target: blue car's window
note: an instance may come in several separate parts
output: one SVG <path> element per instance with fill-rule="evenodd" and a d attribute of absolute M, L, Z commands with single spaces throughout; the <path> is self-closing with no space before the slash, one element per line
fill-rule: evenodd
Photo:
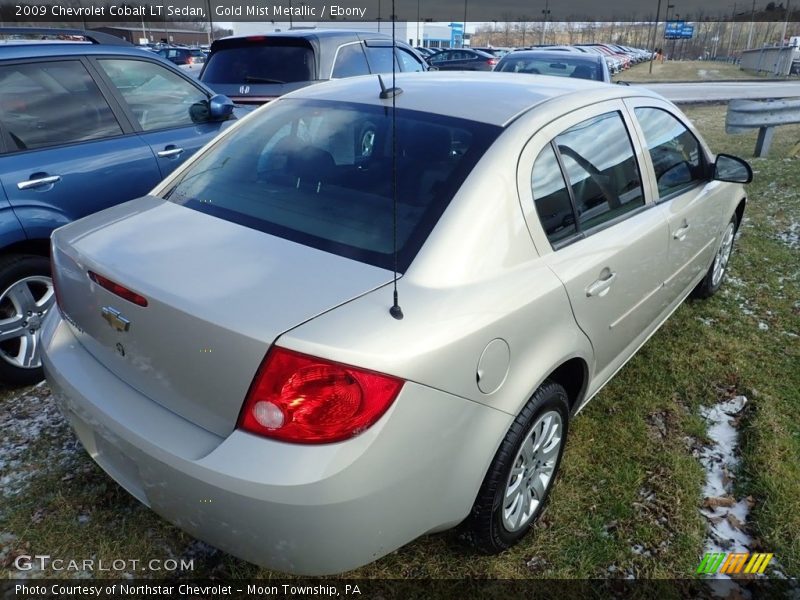
<path fill-rule="evenodd" d="M 210 214 L 304 244 L 389 269 L 393 266 L 393 176 L 391 112 L 377 106 L 332 102 L 283 99 L 275 103 L 216 144 L 186 170 L 165 195 L 170 200 Z M 398 264 L 401 272 L 408 266 L 460 185 L 500 131 L 499 127 L 437 115 L 398 109 L 396 130 L 397 214 Z"/>
<path fill-rule="evenodd" d="M 148 131 L 161 129 L 187 126 L 208 120 L 207 96 L 204 92 L 168 69 L 158 64 L 148 61 L 124 59 L 102 59 L 99 63 L 121 94 L 143 130 Z"/>
<path fill-rule="evenodd" d="M 10 151 L 20 151 L 62 145 L 114 136 L 122 133 L 120 126 L 94 81 L 82 64 L 77 61 L 59 61 L 50 63 L 32 63 L 16 65 L 0 66 L 0 119 L 10 139 Z"/>

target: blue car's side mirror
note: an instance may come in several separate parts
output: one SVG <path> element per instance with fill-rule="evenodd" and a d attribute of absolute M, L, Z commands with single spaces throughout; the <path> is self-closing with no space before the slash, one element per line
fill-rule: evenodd
<path fill-rule="evenodd" d="M 210 119 L 215 121 L 224 120 L 230 117 L 233 112 L 234 104 L 232 100 L 226 96 L 221 94 L 213 95 L 209 100 L 209 113 Z"/>

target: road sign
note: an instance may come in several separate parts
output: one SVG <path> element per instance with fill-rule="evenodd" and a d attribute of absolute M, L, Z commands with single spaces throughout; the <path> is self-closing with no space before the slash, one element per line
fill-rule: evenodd
<path fill-rule="evenodd" d="M 681 38 L 682 30 L 685 24 L 685 21 L 674 20 L 672 21 L 667 21 L 665 25 L 665 33 L 664 35 L 665 39 L 677 39 Z"/>

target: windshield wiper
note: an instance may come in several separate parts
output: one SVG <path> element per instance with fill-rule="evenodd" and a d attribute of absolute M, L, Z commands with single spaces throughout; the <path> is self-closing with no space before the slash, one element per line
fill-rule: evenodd
<path fill-rule="evenodd" d="M 255 76 L 247 75 L 244 78 L 246 82 L 264 83 L 286 84 L 286 82 L 281 80 L 261 77 Z"/>

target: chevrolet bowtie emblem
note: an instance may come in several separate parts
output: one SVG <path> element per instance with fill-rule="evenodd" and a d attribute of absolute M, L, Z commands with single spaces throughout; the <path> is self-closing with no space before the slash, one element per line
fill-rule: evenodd
<path fill-rule="evenodd" d="M 123 317 L 119 311 L 111 307 L 103 307 L 101 311 L 101 316 L 111 327 L 118 331 L 123 332 L 128 331 L 130 327 L 130 321 Z"/>

